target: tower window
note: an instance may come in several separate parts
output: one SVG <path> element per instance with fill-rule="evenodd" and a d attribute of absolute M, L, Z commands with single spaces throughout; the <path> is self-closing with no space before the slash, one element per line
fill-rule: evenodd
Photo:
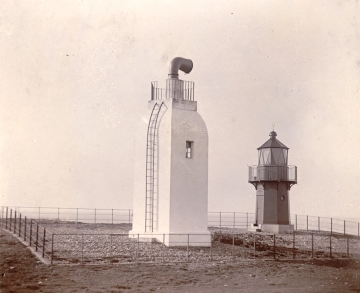
<path fill-rule="evenodd" d="M 193 142 L 191 141 L 186 141 L 186 158 L 190 159 L 191 157 L 192 159 L 193 153 Z"/>

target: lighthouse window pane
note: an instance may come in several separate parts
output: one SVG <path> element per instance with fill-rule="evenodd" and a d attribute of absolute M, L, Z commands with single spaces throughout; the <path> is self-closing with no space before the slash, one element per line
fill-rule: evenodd
<path fill-rule="evenodd" d="M 259 161 L 259 165 L 271 165 L 271 153 L 269 148 L 264 148 L 266 149 L 262 149 L 260 150 Z"/>
<path fill-rule="evenodd" d="M 284 154 L 282 150 L 283 149 L 275 149 L 275 148 L 271 150 L 271 160 L 272 165 L 285 165 L 285 161 Z"/>
<path fill-rule="evenodd" d="M 191 141 L 186 141 L 186 158 L 190 159 L 191 157 L 192 159 L 192 152 L 193 142 Z"/>
<path fill-rule="evenodd" d="M 272 154 L 271 153 L 272 161 L 272 165 L 285 165 L 285 160 L 284 156 L 283 149 L 279 148 L 274 148 L 271 150 Z"/>
<path fill-rule="evenodd" d="M 283 149 L 283 153 L 285 162 L 285 165 L 287 165 L 287 149 Z"/>

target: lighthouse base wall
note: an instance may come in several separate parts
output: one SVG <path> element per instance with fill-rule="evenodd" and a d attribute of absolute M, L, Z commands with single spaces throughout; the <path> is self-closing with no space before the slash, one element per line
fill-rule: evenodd
<path fill-rule="evenodd" d="M 290 225 L 290 208 L 289 191 L 287 188 L 287 182 L 263 182 L 257 184 L 256 197 L 256 224 L 260 225 L 279 226 L 285 226 Z"/>
<path fill-rule="evenodd" d="M 140 242 L 159 242 L 169 247 L 185 247 L 189 246 L 204 247 L 211 247 L 211 233 L 208 231 L 192 232 L 188 233 L 184 231 L 180 232 L 167 233 L 151 232 L 141 233 L 137 233 L 134 230 L 129 232 L 129 238 L 137 240 Z"/>
<path fill-rule="evenodd" d="M 260 227 L 261 231 L 271 233 L 280 234 L 293 233 L 294 229 L 294 225 L 287 225 L 269 224 L 261 224 Z"/>

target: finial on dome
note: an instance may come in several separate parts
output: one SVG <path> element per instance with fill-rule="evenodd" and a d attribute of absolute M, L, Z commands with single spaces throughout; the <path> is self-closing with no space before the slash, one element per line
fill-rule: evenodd
<path fill-rule="evenodd" d="M 272 123 L 273 129 L 270 133 L 269 135 L 271 138 L 275 138 L 277 135 L 278 134 L 274 131 L 275 123 Z"/>
<path fill-rule="evenodd" d="M 271 138 L 275 138 L 277 135 L 278 134 L 274 131 L 271 131 L 269 135 Z"/>

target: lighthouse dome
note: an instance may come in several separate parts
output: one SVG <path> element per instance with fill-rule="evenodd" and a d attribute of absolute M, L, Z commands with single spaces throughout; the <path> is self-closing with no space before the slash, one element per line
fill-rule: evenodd
<path fill-rule="evenodd" d="M 269 135 L 270 137 L 271 138 L 258 148 L 259 154 L 259 166 L 264 165 L 281 165 L 279 166 L 287 165 L 288 154 L 288 150 L 289 148 L 282 143 L 276 138 L 277 134 L 275 131 L 271 131 Z"/>

